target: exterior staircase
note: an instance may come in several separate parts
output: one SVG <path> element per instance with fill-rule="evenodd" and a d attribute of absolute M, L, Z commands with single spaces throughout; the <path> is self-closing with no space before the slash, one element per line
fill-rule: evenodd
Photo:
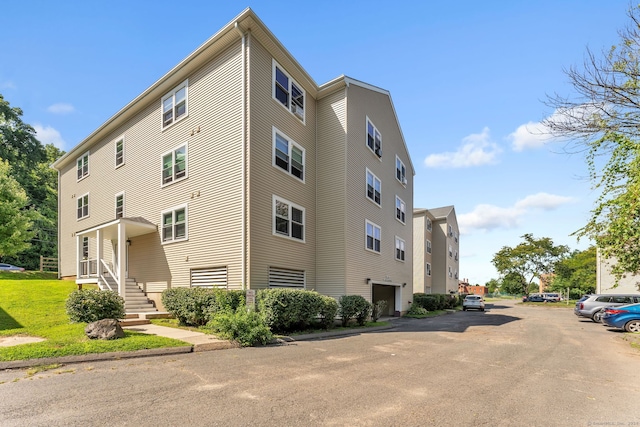
<path fill-rule="evenodd" d="M 151 323 L 149 319 L 156 318 L 166 318 L 170 317 L 169 313 L 162 313 L 158 311 L 153 302 L 148 299 L 144 291 L 138 285 L 134 278 L 127 278 L 125 282 L 125 318 L 120 320 L 121 326 L 131 326 L 147 324 Z M 110 277 L 106 277 L 107 284 L 100 283 L 100 288 L 104 290 L 109 289 L 117 290 L 117 283 Z"/>

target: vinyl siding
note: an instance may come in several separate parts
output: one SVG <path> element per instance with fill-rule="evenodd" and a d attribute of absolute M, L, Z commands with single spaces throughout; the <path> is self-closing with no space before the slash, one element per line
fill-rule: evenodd
<path fill-rule="evenodd" d="M 426 220 L 425 213 L 413 214 L 413 293 L 421 293 L 425 292 L 425 281 L 426 273 L 425 269 L 426 255 L 426 241 L 425 243 Z"/>
<path fill-rule="evenodd" d="M 346 294 L 346 267 L 347 259 L 345 238 L 346 234 L 347 201 L 346 196 L 346 168 L 347 134 L 346 107 L 347 103 L 345 89 L 340 90 L 318 101 L 318 132 L 317 153 L 318 175 L 317 196 L 319 202 L 317 208 L 317 289 L 320 293 L 337 298 Z"/>
<path fill-rule="evenodd" d="M 309 94 L 309 88 L 305 87 L 303 82 L 297 82 L 307 91 L 305 99 L 305 124 L 272 98 L 272 55 L 253 37 L 250 43 L 250 53 L 249 170 L 248 187 L 250 214 L 248 221 L 248 233 L 250 268 L 249 278 L 251 288 L 258 289 L 268 287 L 268 274 L 270 266 L 305 271 L 306 289 L 315 289 L 316 201 L 315 101 Z M 305 208 L 304 242 L 273 235 L 273 194 Z M 274 126 L 305 149 L 304 183 L 277 167 L 273 166 L 273 130 Z M 291 70 L 285 69 L 288 73 L 293 74 Z"/>

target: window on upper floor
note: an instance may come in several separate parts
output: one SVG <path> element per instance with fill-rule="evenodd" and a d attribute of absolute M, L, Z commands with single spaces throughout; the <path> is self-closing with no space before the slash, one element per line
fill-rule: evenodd
<path fill-rule="evenodd" d="M 305 242 L 305 237 L 304 229 L 305 225 L 305 210 L 304 208 L 284 199 L 274 195 L 273 198 L 273 234 L 280 236 L 286 237 Z"/>
<path fill-rule="evenodd" d="M 123 165 L 125 161 L 124 156 L 124 136 L 122 136 L 115 141 L 115 168 L 117 168 Z"/>
<path fill-rule="evenodd" d="M 432 253 L 432 245 L 430 240 L 426 240 L 426 252 L 428 253 Z"/>
<path fill-rule="evenodd" d="M 183 179 L 187 177 L 187 145 L 185 144 L 174 149 L 162 155 L 162 185 L 164 186 Z"/>
<path fill-rule="evenodd" d="M 375 252 L 380 253 L 381 247 L 381 228 L 377 225 L 367 220 L 366 221 L 366 249 Z"/>
<path fill-rule="evenodd" d="M 162 219 L 162 243 L 168 243 L 180 241 L 184 241 L 188 239 L 188 225 L 187 221 L 188 217 L 188 212 L 187 205 L 182 205 L 166 210 L 161 213 Z"/>
<path fill-rule="evenodd" d="M 453 236 L 452 226 L 450 225 L 448 225 L 448 236 Z"/>
<path fill-rule="evenodd" d="M 402 162 L 398 156 L 396 156 L 396 177 L 398 181 L 405 185 L 407 184 L 406 173 L 406 169 L 404 163 Z"/>
<path fill-rule="evenodd" d="M 273 130 L 273 165 L 282 169 L 304 182 L 305 155 L 305 151 L 303 148 L 274 127 Z"/>
<path fill-rule="evenodd" d="M 402 239 L 396 236 L 395 239 L 395 256 L 396 260 L 403 261 L 405 261 L 405 241 Z"/>
<path fill-rule="evenodd" d="M 115 218 L 123 218 L 124 216 L 124 192 L 122 192 L 115 195 Z"/>
<path fill-rule="evenodd" d="M 426 223 L 426 227 L 428 231 L 432 231 L 432 221 L 428 218 L 427 217 Z"/>
<path fill-rule="evenodd" d="M 457 261 L 459 259 L 459 255 L 457 250 L 456 249 L 454 259 Z"/>
<path fill-rule="evenodd" d="M 89 257 L 89 238 L 86 236 L 85 235 L 82 239 L 82 256 L 84 260 L 87 260 Z"/>
<path fill-rule="evenodd" d="M 425 266 L 425 271 L 427 276 L 431 276 L 431 265 L 430 263 L 426 263 Z"/>
<path fill-rule="evenodd" d="M 301 85 L 299 85 L 274 59 L 273 62 L 273 91 L 272 96 L 288 110 L 298 118 L 304 122 L 305 117 L 304 113 L 305 105 L 305 92 Z"/>
<path fill-rule="evenodd" d="M 448 269 L 448 276 L 451 278 L 453 275 L 451 266 L 449 266 Z"/>
<path fill-rule="evenodd" d="M 187 117 L 188 113 L 188 80 L 186 80 L 164 96 L 163 96 L 161 101 L 162 109 L 162 127 L 163 129 Z"/>
<path fill-rule="evenodd" d="M 380 133 L 372 122 L 371 122 L 367 116 L 367 145 L 374 153 L 377 157 L 381 158 L 382 156 L 381 137 Z"/>
<path fill-rule="evenodd" d="M 88 150 L 87 152 L 77 159 L 77 179 L 78 181 L 82 179 L 83 179 L 89 175 L 89 157 L 90 153 Z"/>
<path fill-rule="evenodd" d="M 454 239 L 457 244 L 458 242 L 458 233 L 454 233 Z"/>
<path fill-rule="evenodd" d="M 404 201 L 397 196 L 396 197 L 396 219 L 397 219 L 404 224 L 405 224 L 406 211 L 406 205 Z"/>
<path fill-rule="evenodd" d="M 89 193 L 87 193 L 77 198 L 77 220 L 79 220 L 85 218 L 89 216 Z"/>
<path fill-rule="evenodd" d="M 450 244 L 448 248 L 449 257 L 451 258 L 453 256 L 452 247 Z"/>
<path fill-rule="evenodd" d="M 379 206 L 381 205 L 381 182 L 376 175 L 372 173 L 368 168 L 366 172 L 367 198 Z"/>

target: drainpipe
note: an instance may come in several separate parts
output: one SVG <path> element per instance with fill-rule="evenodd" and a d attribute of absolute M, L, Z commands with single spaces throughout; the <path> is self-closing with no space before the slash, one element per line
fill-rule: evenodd
<path fill-rule="evenodd" d="M 242 71 L 241 98 L 242 112 L 241 147 L 242 145 L 241 166 L 241 216 L 241 281 L 243 290 L 247 289 L 246 278 L 246 201 L 246 112 L 246 80 L 245 69 L 246 55 L 245 51 L 246 47 L 246 34 L 240 28 L 237 21 L 234 27 L 241 37 L 242 43 L 241 52 Z"/>

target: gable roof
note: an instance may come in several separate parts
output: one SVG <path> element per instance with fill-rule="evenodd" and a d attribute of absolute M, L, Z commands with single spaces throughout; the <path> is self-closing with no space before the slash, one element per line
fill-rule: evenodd
<path fill-rule="evenodd" d="M 451 206 L 439 207 L 440 208 L 426 209 L 437 219 L 443 219 L 449 216 L 450 213 L 455 210 L 453 205 L 449 205 Z"/>

